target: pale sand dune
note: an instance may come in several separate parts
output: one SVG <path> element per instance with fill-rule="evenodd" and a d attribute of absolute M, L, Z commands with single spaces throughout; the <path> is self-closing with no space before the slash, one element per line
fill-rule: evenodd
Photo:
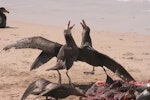
<path fill-rule="evenodd" d="M 56 58 L 54 58 L 50 61 L 38 69 L 31 72 L 29 70 L 31 65 L 35 59 L 41 51 L 40 50 L 26 49 L 22 49 L 18 50 L 12 49 L 8 51 L 2 51 L 3 47 L 16 41 L 23 38 L 35 36 L 41 36 L 53 41 L 55 41 L 64 44 L 64 39 L 63 32 L 65 25 L 61 27 L 51 26 L 47 26 L 21 22 L 13 21 L 9 21 L 8 26 L 9 24 L 10 28 L 0 29 L 0 58 L 1 58 L 0 63 L 0 97 L 4 100 L 20 100 L 20 99 L 26 88 L 31 82 L 41 77 L 45 78 L 53 82 L 57 82 L 58 78 L 57 77 L 57 71 L 50 71 L 48 72 L 44 70 L 56 64 Z M 93 47 L 99 51 L 113 58 L 125 67 L 134 78 L 139 81 L 144 81 L 150 79 L 150 72 L 149 74 L 150 68 L 150 35 L 143 34 L 129 33 L 116 33 L 104 31 L 95 31 L 91 29 L 91 36 L 93 43 Z M 92 70 L 91 66 L 85 63 L 81 62 L 76 62 L 73 66 L 69 72 L 69 74 L 74 82 L 79 83 L 95 82 L 99 80 L 104 81 L 106 76 L 101 68 L 96 68 L 96 75 L 84 75 L 83 72 Z M 74 28 L 72 33 L 75 40 L 80 47 L 82 28 L 78 29 Z M 67 78 L 65 74 L 65 71 L 61 71 L 63 78 L 63 82 L 66 83 L 68 82 Z M 108 71 L 109 73 L 114 79 L 118 79 L 112 72 Z M 30 95 L 27 100 L 32 100 L 34 96 Z M 68 98 L 77 99 L 77 98 L 72 96 Z"/>

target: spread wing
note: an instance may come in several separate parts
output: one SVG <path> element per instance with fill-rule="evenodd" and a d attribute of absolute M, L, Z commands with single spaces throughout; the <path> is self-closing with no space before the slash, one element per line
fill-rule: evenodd
<path fill-rule="evenodd" d="M 35 36 L 37 37 L 32 37 L 26 38 L 19 40 L 15 43 L 8 45 L 7 46 L 3 48 L 3 50 L 7 50 L 13 48 L 17 49 L 30 48 L 35 49 L 39 49 L 46 52 L 55 53 L 57 50 L 57 48 L 59 52 L 59 50 L 62 45 L 58 43 L 54 42 L 51 41 L 39 36 Z"/>
<path fill-rule="evenodd" d="M 51 41 L 39 36 L 35 36 L 37 37 L 33 37 L 25 38 L 20 40 L 15 43 L 8 45 L 7 46 L 3 48 L 3 50 L 7 50 L 12 48 L 19 49 L 27 48 L 38 49 L 42 50 L 42 51 L 38 57 L 36 59 L 32 65 L 30 69 L 31 70 L 35 69 L 39 67 L 49 61 L 51 58 L 56 57 L 62 45 L 58 43 L 54 42 Z"/>
<path fill-rule="evenodd" d="M 11 44 L 3 48 L 5 50 L 7 50 L 13 48 L 13 47 L 17 49 L 28 48 L 38 49 L 42 50 L 41 54 L 39 55 L 33 64 L 31 68 L 32 69 L 33 69 L 37 68 L 51 59 L 52 57 L 57 56 L 58 52 L 62 45 L 58 43 L 54 42 L 53 42 L 42 37 L 41 37 L 37 36 L 39 37 L 35 37 L 25 38 L 20 40 L 13 44 Z M 91 49 L 84 47 L 86 48 L 79 48 L 79 54 L 78 59 L 79 61 L 83 61 L 91 65 L 96 66 L 104 66 L 111 70 L 112 72 L 117 73 L 117 75 L 121 78 L 126 81 L 130 81 L 134 80 L 132 76 L 124 69 L 124 67 L 114 60 L 108 56 L 101 53 L 93 49 Z M 44 57 L 44 61 L 43 59 Z"/>
<path fill-rule="evenodd" d="M 55 53 L 49 53 L 42 51 L 40 54 L 33 63 L 30 69 L 31 70 L 35 69 L 46 63 L 52 58 L 57 55 L 53 54 Z"/>
<path fill-rule="evenodd" d="M 119 77 L 125 81 L 133 81 L 134 79 L 127 71 L 123 66 L 108 56 L 97 51 L 93 49 L 91 49 L 84 47 L 86 48 L 79 48 L 79 55 L 78 60 L 83 61 L 91 65 L 95 66 L 99 66 L 103 67 L 104 66 L 111 70 L 112 72 L 116 73 Z"/>

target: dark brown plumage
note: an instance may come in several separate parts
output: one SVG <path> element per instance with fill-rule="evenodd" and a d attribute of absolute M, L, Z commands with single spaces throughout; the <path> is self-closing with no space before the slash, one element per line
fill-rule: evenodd
<path fill-rule="evenodd" d="M 30 69 L 31 70 L 35 69 L 47 62 L 52 58 L 57 56 L 57 55 L 59 51 L 62 46 L 61 44 L 54 42 L 51 41 L 39 36 L 37 36 L 35 37 L 25 38 L 20 40 L 15 43 L 8 45 L 4 48 L 2 49 L 7 50 L 13 48 L 17 49 L 30 48 L 34 49 L 38 49 L 42 50 L 42 51 L 38 57 L 36 59 L 32 65 Z"/>
<path fill-rule="evenodd" d="M 111 70 L 112 72 L 116 73 L 119 77 L 125 81 L 132 81 L 135 79 L 126 71 L 128 70 L 125 70 L 123 66 L 108 56 L 99 52 L 94 49 L 89 48 L 85 47 L 83 48 L 79 48 L 79 55 L 78 60 L 81 61 L 82 61 L 94 66 L 99 66 L 104 67 L 104 66 Z"/>
<path fill-rule="evenodd" d="M 3 13 L 9 13 L 9 11 L 8 11 L 3 7 L 1 7 L 0 10 L 0 28 L 5 28 L 6 26 L 6 22 L 7 18 L 5 14 Z"/>
<path fill-rule="evenodd" d="M 97 52 L 92 46 L 92 41 L 90 35 L 90 29 L 86 24 L 84 20 L 81 21 L 83 22 L 79 23 L 82 25 L 83 29 L 82 36 L 81 49 L 80 49 L 81 51 L 79 57 L 79 59 L 88 63 L 88 64 L 93 65 L 93 70 L 90 72 L 86 72 L 84 73 L 89 73 L 94 74 L 94 66 L 101 66 L 103 68 L 107 76 L 109 75 L 107 74 L 105 69 L 104 68 L 105 65 L 108 69 L 109 69 L 114 72 L 116 73 L 117 73 L 117 72 L 116 68 L 114 71 L 113 70 L 114 67 L 118 67 L 117 69 L 120 71 L 122 71 L 122 73 L 128 73 L 127 77 L 130 77 L 130 80 L 133 80 L 132 76 L 119 64 L 112 59 L 107 56 Z M 118 74 L 120 78 L 122 75 L 121 76 L 119 72 Z M 111 66 L 113 67 L 109 67 L 109 63 Z M 108 65 L 106 66 L 106 62 Z M 123 79 L 126 80 L 127 82 L 127 79 Z M 125 77 L 127 76 L 122 76 Z M 82 55 L 81 53 L 82 51 Z M 80 56 L 81 54 L 82 56 Z M 107 63 L 106 61 L 107 59 Z M 80 58 L 81 57 L 81 59 Z"/>
<path fill-rule="evenodd" d="M 78 90 L 67 84 L 61 84 L 53 83 L 43 78 L 41 78 L 33 82 L 28 86 L 23 95 L 21 99 L 22 100 L 24 100 L 31 94 L 40 96 L 45 96 L 46 98 L 46 100 L 49 98 L 47 97 L 52 97 L 56 99 L 57 100 L 61 98 L 65 98 L 71 95 L 81 96 L 82 97 L 86 97 L 82 92 Z M 37 89 L 39 90 L 36 90 Z"/>
<path fill-rule="evenodd" d="M 66 72 L 66 74 L 69 80 L 70 85 L 71 84 L 71 80 L 68 74 L 68 71 L 72 66 L 75 60 L 76 61 L 78 57 L 79 52 L 78 49 L 78 48 L 72 36 L 71 31 L 71 30 L 74 26 L 75 25 L 71 26 L 70 27 L 70 22 L 69 20 L 67 29 L 64 30 L 64 34 L 66 42 L 66 44 L 61 47 L 57 56 L 57 62 L 55 66 L 51 68 L 47 69 L 47 71 L 50 70 L 58 70 L 59 75 L 60 75 L 59 70 L 64 69 L 68 70 Z M 61 84 L 61 79 L 60 77 L 62 76 L 59 76 L 59 81 Z"/>
<path fill-rule="evenodd" d="M 89 48 L 93 48 L 92 45 L 92 41 L 90 35 L 90 30 L 89 25 L 88 27 L 83 19 L 81 23 L 80 23 L 83 29 L 82 34 L 82 39 L 80 48 L 88 47 Z M 86 74 L 94 74 L 94 67 L 93 65 L 93 70 L 90 72 L 83 72 Z"/>
<path fill-rule="evenodd" d="M 80 45 L 81 49 L 83 47 L 88 46 L 92 47 L 92 41 L 90 35 L 90 30 L 89 25 L 88 27 L 83 19 L 81 23 L 80 23 L 83 29 L 82 33 L 82 37 L 81 46 Z"/>
<path fill-rule="evenodd" d="M 37 68 L 47 62 L 53 57 L 56 57 L 59 51 L 62 46 L 62 44 L 56 43 L 41 37 L 30 37 L 32 38 L 28 38 L 22 39 L 13 44 L 7 45 L 9 46 L 4 47 L 4 50 L 7 50 L 13 48 L 13 47 L 17 49 L 28 48 L 38 49 L 42 50 L 41 54 L 39 55 L 33 64 L 31 68 L 31 70 Z M 108 56 L 99 52 L 96 50 L 88 46 L 85 46 L 81 48 L 78 48 L 79 52 L 79 55 L 77 59 L 79 61 L 85 62 L 93 66 L 99 66 L 104 67 L 104 66 L 111 70 L 112 72 L 116 73 L 119 77 L 125 81 L 131 81 L 135 79 L 125 70 L 123 66 Z"/>

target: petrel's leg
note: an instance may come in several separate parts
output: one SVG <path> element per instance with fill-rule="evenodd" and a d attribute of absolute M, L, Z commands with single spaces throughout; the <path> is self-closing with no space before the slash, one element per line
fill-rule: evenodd
<path fill-rule="evenodd" d="M 92 71 L 88 72 L 85 72 L 83 73 L 88 75 L 89 74 L 93 74 L 91 75 L 95 74 L 95 67 L 94 65 Z"/>
<path fill-rule="evenodd" d="M 73 87 L 74 87 L 72 83 L 71 79 L 68 74 L 68 69 L 66 72 L 67 78 L 68 76 L 69 84 Z"/>
<path fill-rule="evenodd" d="M 59 71 L 60 70 L 57 70 L 59 78 L 58 83 L 61 84 L 61 75 Z"/>

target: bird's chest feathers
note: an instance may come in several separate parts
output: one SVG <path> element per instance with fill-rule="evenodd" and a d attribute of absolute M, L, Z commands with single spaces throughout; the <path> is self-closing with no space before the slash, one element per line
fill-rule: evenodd
<path fill-rule="evenodd" d="M 66 48 L 64 48 L 64 54 L 66 58 L 70 58 L 74 57 L 77 53 L 76 47 L 74 46 L 66 46 Z"/>
<path fill-rule="evenodd" d="M 72 56 L 74 49 L 71 47 L 67 47 L 66 49 L 65 47 L 64 54 L 64 55 L 68 57 L 71 56 Z"/>

